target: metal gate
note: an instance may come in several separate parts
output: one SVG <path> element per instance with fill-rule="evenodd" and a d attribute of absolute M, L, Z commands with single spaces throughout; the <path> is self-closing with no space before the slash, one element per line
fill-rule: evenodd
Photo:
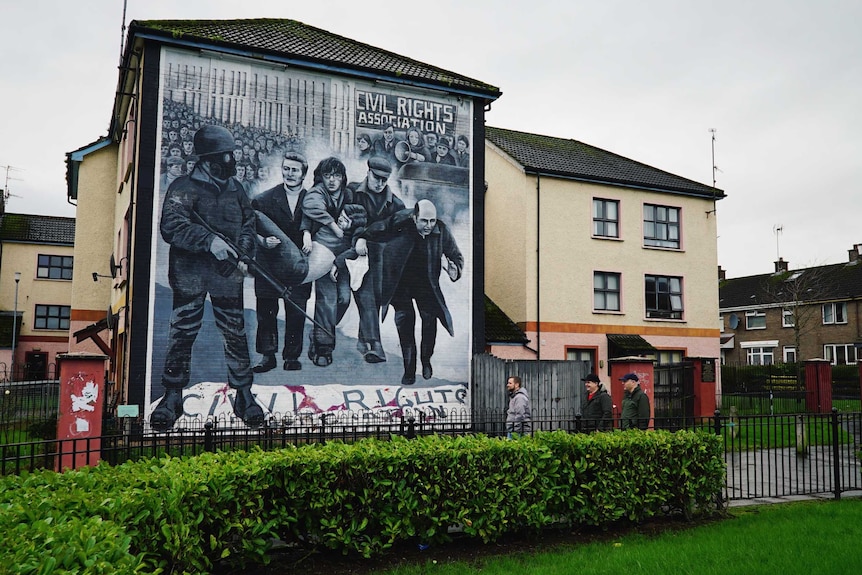
<path fill-rule="evenodd" d="M 694 416 L 694 366 L 690 361 L 676 364 L 655 365 L 654 370 L 654 410 L 655 424 L 657 428 L 674 429 L 690 424 Z"/>

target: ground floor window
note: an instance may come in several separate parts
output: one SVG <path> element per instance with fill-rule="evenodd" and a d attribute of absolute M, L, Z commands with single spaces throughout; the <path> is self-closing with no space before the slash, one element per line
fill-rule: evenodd
<path fill-rule="evenodd" d="M 854 344 L 826 344 L 824 347 L 824 357 L 833 365 L 853 365 L 857 363 L 857 351 Z"/>
<path fill-rule="evenodd" d="M 752 347 L 747 349 L 747 361 L 748 365 L 772 365 L 774 362 L 774 348 L 760 347 Z"/>

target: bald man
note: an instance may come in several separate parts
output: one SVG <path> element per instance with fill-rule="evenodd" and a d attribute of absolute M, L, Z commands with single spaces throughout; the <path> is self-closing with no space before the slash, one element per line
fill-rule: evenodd
<path fill-rule="evenodd" d="M 453 337 L 452 319 L 439 285 L 439 278 L 442 272 L 442 257 L 446 256 L 447 264 L 446 270 L 451 282 L 460 279 L 464 264 L 464 259 L 451 232 L 445 224 L 437 219 L 436 206 L 429 200 L 421 200 L 411 209 L 400 210 L 390 217 L 369 226 L 362 236 L 368 240 L 386 243 L 383 254 L 381 302 L 384 318 L 390 304 L 395 310 L 395 321 L 403 354 L 404 370 L 401 385 L 410 385 L 416 382 L 417 352 L 415 336 L 416 307 L 422 320 L 420 355 L 423 379 L 430 379 L 433 374 L 431 359 L 435 348 L 438 319 Z"/>

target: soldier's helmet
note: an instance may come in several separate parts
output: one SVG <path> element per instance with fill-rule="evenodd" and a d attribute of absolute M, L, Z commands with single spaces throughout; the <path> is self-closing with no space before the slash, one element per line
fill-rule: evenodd
<path fill-rule="evenodd" d="M 235 146 L 234 138 L 226 128 L 214 125 L 204 125 L 195 133 L 194 140 L 194 145 L 196 153 L 200 156 L 205 156 L 224 153 L 232 153 Z"/>

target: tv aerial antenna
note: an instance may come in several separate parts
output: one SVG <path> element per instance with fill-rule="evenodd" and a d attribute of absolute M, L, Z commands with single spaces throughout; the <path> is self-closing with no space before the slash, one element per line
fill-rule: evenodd
<path fill-rule="evenodd" d="M 716 199 L 716 172 L 722 171 L 716 166 L 715 159 L 715 150 L 716 134 L 717 130 L 714 128 L 710 128 L 709 131 L 711 135 L 711 148 L 712 170 L 713 205 L 713 209 L 705 212 L 708 218 L 710 213 L 716 213 L 717 209 Z"/>
<path fill-rule="evenodd" d="M 776 260 L 780 260 L 780 236 L 783 232 L 783 224 L 777 224 L 773 226 L 773 232 L 776 237 Z"/>
<path fill-rule="evenodd" d="M 10 165 L 0 166 L 0 168 L 5 169 L 5 179 L 3 188 L 0 188 L 0 193 L 2 193 L 2 198 L 4 205 L 8 202 L 10 196 L 22 197 L 16 194 L 11 194 L 9 186 L 9 180 L 19 180 L 21 179 L 10 176 L 10 172 L 14 170 L 20 171 L 21 169 Z"/>

